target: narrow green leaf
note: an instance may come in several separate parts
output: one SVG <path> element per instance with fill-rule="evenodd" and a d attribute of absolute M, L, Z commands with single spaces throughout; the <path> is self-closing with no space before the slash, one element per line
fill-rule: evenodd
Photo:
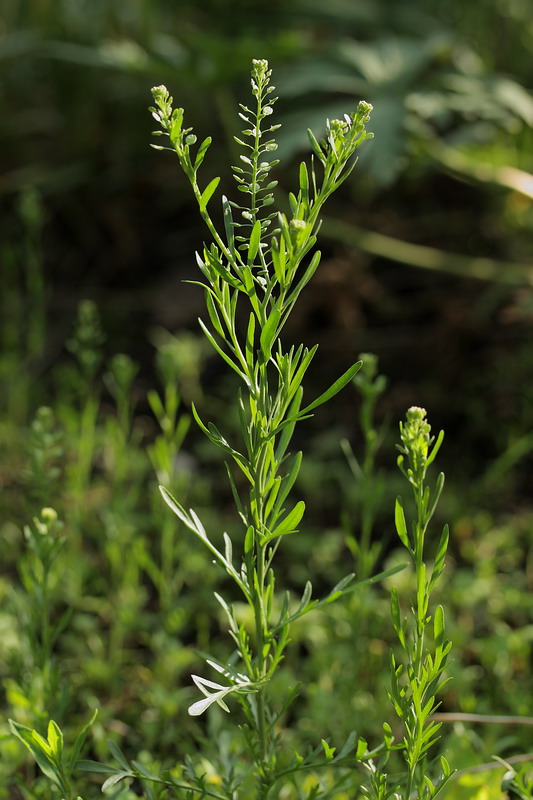
<path fill-rule="evenodd" d="M 86 772 L 105 773 L 115 773 L 119 771 L 114 767 L 110 765 L 105 764 L 91 760 L 79 760 L 76 765 L 78 770 Z"/>
<path fill-rule="evenodd" d="M 165 487 L 159 486 L 160 492 L 165 502 L 178 518 L 191 530 L 196 534 L 201 535 L 194 524 L 189 515 L 181 505 L 168 491 Z"/>
<path fill-rule="evenodd" d="M 331 591 L 323 600 L 319 601 L 317 605 L 322 605 L 329 604 L 334 601 L 341 597 L 344 591 L 352 582 L 355 576 L 355 573 L 350 573 L 345 576 L 335 585 Z"/>
<path fill-rule="evenodd" d="M 368 749 L 368 745 L 367 741 L 363 738 L 359 738 L 357 743 L 357 747 L 355 756 L 357 760 L 361 760 L 366 753 L 367 753 Z"/>
<path fill-rule="evenodd" d="M 421 622 L 425 617 L 427 608 L 428 600 L 426 588 L 426 566 L 423 561 L 417 568 L 417 611 L 419 622 Z"/>
<path fill-rule="evenodd" d="M 426 466 L 428 466 L 432 463 L 436 456 L 442 444 L 444 437 L 444 432 L 442 429 L 439 434 L 431 452 L 428 457 L 426 462 Z"/>
<path fill-rule="evenodd" d="M 312 583 L 308 580 L 305 585 L 303 593 L 298 607 L 297 614 L 307 609 L 312 599 Z"/>
<path fill-rule="evenodd" d="M 303 199 L 308 203 L 309 193 L 309 178 L 308 173 L 307 166 L 305 162 L 301 162 L 299 170 L 299 181 Z"/>
<path fill-rule="evenodd" d="M 69 777 L 78 763 L 79 756 L 86 738 L 88 731 L 96 719 L 98 713 L 98 709 L 95 709 L 90 719 L 82 729 L 74 742 L 67 768 Z"/>
<path fill-rule="evenodd" d="M 211 253 L 204 250 L 204 257 L 205 257 L 210 269 L 223 278 L 224 282 L 241 291 L 243 290 L 242 282 L 232 275 L 224 266 L 221 262 L 221 260 Z M 201 270 L 204 274 L 209 275 L 208 280 L 212 283 L 212 279 L 204 264 L 204 268 L 201 267 L 202 261 L 197 256 L 197 260 Z M 193 281 L 186 281 L 189 283 L 194 284 L 199 282 Z M 205 284 L 198 283 L 205 288 L 206 288 Z"/>
<path fill-rule="evenodd" d="M 326 157 L 319 144 L 311 129 L 307 130 L 309 140 L 312 148 L 315 154 L 322 164 L 326 164 Z"/>
<path fill-rule="evenodd" d="M 283 237 L 278 241 L 277 237 L 273 237 L 270 250 L 274 267 L 276 277 L 279 283 L 283 285 L 285 281 L 287 255 L 285 241 Z"/>
<path fill-rule="evenodd" d="M 54 755 L 51 747 L 47 741 L 35 730 L 31 730 L 27 740 L 29 745 L 30 742 L 48 756 L 51 757 Z"/>
<path fill-rule="evenodd" d="M 199 200 L 199 204 L 200 210 L 203 213 L 206 209 L 208 203 L 217 188 L 220 181 L 220 177 L 216 177 L 209 183 L 203 192 Z"/>
<path fill-rule="evenodd" d="M 270 490 L 268 495 L 268 499 L 265 506 L 264 514 L 264 518 L 267 525 L 269 525 L 269 519 L 279 492 L 280 487 L 283 479 L 279 475 L 274 478 L 273 484 Z"/>
<path fill-rule="evenodd" d="M 223 349 L 218 343 L 211 332 L 207 327 L 201 318 L 197 318 L 199 323 L 205 336 L 213 347 L 228 365 L 246 382 L 246 376 L 239 367 Z"/>
<path fill-rule="evenodd" d="M 253 369 L 255 362 L 255 327 L 256 319 L 255 314 L 252 310 L 250 314 L 247 331 L 245 347 L 245 353 L 246 361 L 250 368 Z"/>
<path fill-rule="evenodd" d="M 290 191 L 288 196 L 290 209 L 293 216 L 296 214 L 298 207 L 298 202 L 296 197 L 294 193 Z"/>
<path fill-rule="evenodd" d="M 323 747 L 325 755 L 326 761 L 330 761 L 333 759 L 336 749 L 334 746 L 330 746 L 324 739 L 321 739 L 321 743 Z"/>
<path fill-rule="evenodd" d="M 442 647 L 444 639 L 444 610 L 442 605 L 438 605 L 435 610 L 434 617 L 433 625 L 434 629 L 434 636 L 435 644 L 436 648 L 440 650 Z"/>
<path fill-rule="evenodd" d="M 441 495 L 444 486 L 445 480 L 445 476 L 442 471 L 438 476 L 435 487 L 434 491 L 434 495 L 431 501 L 431 504 L 428 504 L 426 515 L 426 523 L 430 521 L 435 511 Z"/>
<path fill-rule="evenodd" d="M 123 753 L 116 743 L 111 740 L 106 740 L 110 751 L 114 758 L 120 766 L 122 770 L 126 771 L 130 771 L 129 765 Z"/>
<path fill-rule="evenodd" d="M 194 164 L 194 172 L 198 169 L 202 163 L 205 157 L 207 151 L 212 142 L 212 137 L 207 137 L 202 143 L 198 149 Z"/>
<path fill-rule="evenodd" d="M 391 617 L 395 631 L 403 647 L 405 648 L 405 644 L 402 627 L 398 592 L 396 587 L 393 587 L 391 594 Z"/>
<path fill-rule="evenodd" d="M 294 456 L 289 470 L 286 476 L 283 478 L 282 483 L 273 511 L 276 516 L 294 484 L 299 473 L 303 456 L 302 451 L 298 451 Z"/>
<path fill-rule="evenodd" d="M 63 734 L 58 725 L 51 719 L 48 724 L 47 735 L 48 742 L 53 755 L 59 763 L 62 759 L 63 747 Z"/>
<path fill-rule="evenodd" d="M 270 359 L 272 346 L 275 339 L 278 333 L 278 328 L 281 316 L 280 312 L 276 307 L 271 313 L 262 329 L 260 339 L 260 346 L 264 362 L 266 362 Z"/>
<path fill-rule="evenodd" d="M 250 235 L 248 251 L 248 265 L 252 266 L 258 252 L 260 244 L 261 236 L 261 222 L 258 220 L 256 220 L 253 227 Z"/>
<path fill-rule="evenodd" d="M 445 525 L 440 538 L 434 563 L 428 590 L 430 593 L 435 586 L 444 568 L 449 538 L 449 530 L 448 525 Z"/>
<path fill-rule="evenodd" d="M 275 538 L 295 532 L 296 532 L 296 528 L 303 516 L 305 509 L 305 505 L 304 501 L 299 501 L 294 507 L 279 524 L 273 532 L 266 536 L 264 541 L 267 542 Z"/>
<path fill-rule="evenodd" d="M 225 465 L 233 497 L 239 514 L 244 523 L 246 522 L 245 511 L 240 498 L 235 482 L 232 475 L 230 465 L 225 461 Z"/>
<path fill-rule="evenodd" d="M 383 580 L 403 570 L 408 566 L 408 562 L 401 562 L 395 566 L 370 577 L 352 584 L 345 592 L 351 592 L 365 585 L 371 585 Z"/>
<path fill-rule="evenodd" d="M 57 772 L 57 768 L 54 762 L 52 752 L 48 742 L 35 731 L 17 723 L 12 720 L 9 720 L 10 729 L 14 736 L 28 748 L 43 774 L 56 784 L 61 787 L 61 779 Z"/>
<path fill-rule="evenodd" d="M 362 366 L 362 361 L 359 361 L 351 367 L 322 394 L 314 401 L 299 412 L 298 416 L 306 414 L 328 401 L 344 388 L 347 385 Z"/>
<path fill-rule="evenodd" d="M 126 778 L 134 778 L 135 776 L 133 772 L 128 769 L 128 771 L 123 771 L 116 773 L 108 778 L 101 787 L 101 791 L 104 792 L 108 789 L 111 788 Z"/>
<path fill-rule="evenodd" d="M 301 363 L 296 372 L 291 378 L 288 393 L 289 400 L 293 398 L 294 393 L 301 384 L 308 368 L 312 360 L 318 349 L 318 345 L 314 345 L 308 352 L 307 348 Z"/>
<path fill-rule="evenodd" d="M 224 330 L 222 326 L 218 312 L 214 302 L 213 295 L 211 290 L 206 288 L 205 293 L 205 297 L 206 305 L 211 322 L 214 328 L 219 335 L 224 338 L 225 334 Z"/>
<path fill-rule="evenodd" d="M 409 552 L 413 552 L 409 540 L 401 496 L 397 496 L 395 504 L 395 523 L 397 532 L 402 544 L 406 547 Z"/>
<path fill-rule="evenodd" d="M 173 111 L 170 128 L 169 135 L 171 141 L 174 145 L 178 142 L 182 128 L 184 111 L 183 108 L 178 108 Z"/>
<path fill-rule="evenodd" d="M 244 551 L 246 555 L 252 550 L 254 542 L 254 530 L 252 526 L 249 526 L 247 529 L 244 542 Z"/>
<path fill-rule="evenodd" d="M 233 253 L 235 249 L 235 226 L 232 213 L 231 206 L 226 196 L 222 196 L 223 218 L 228 246 Z"/>
<path fill-rule="evenodd" d="M 295 426 L 298 419 L 300 406 L 303 396 L 303 389 L 300 385 L 296 391 L 287 413 L 287 419 L 283 422 L 272 432 L 272 436 L 276 436 L 281 433 L 276 449 L 275 456 L 279 464 L 284 456 L 290 443 Z"/>
<path fill-rule="evenodd" d="M 139 774 L 143 777 L 156 782 L 162 782 L 160 778 L 156 774 L 151 771 L 145 766 L 136 760 L 132 760 L 132 765 Z"/>
<path fill-rule="evenodd" d="M 337 755 L 335 760 L 337 761 L 349 755 L 352 751 L 357 741 L 357 735 L 355 731 L 352 731 L 348 736 L 342 747 Z M 366 751 L 366 741 L 365 743 L 365 753 Z"/>

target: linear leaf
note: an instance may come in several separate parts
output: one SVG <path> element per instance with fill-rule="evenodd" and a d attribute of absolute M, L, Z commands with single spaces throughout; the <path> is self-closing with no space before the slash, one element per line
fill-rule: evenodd
<path fill-rule="evenodd" d="M 102 792 L 104 792 L 108 789 L 111 788 L 124 779 L 129 777 L 133 778 L 135 777 L 134 773 L 130 770 L 126 771 L 122 771 L 111 776 L 105 781 L 101 788 Z"/>
<path fill-rule="evenodd" d="M 68 764 L 68 771 L 70 775 L 78 762 L 79 756 L 89 729 L 96 719 L 98 713 L 98 709 L 95 709 L 90 719 L 82 729 L 78 735 L 73 745 L 70 758 Z"/>
<path fill-rule="evenodd" d="M 409 552 L 413 552 L 409 540 L 403 506 L 401 497 L 397 496 L 395 504 L 395 523 L 397 532 L 402 544 L 406 547 Z"/>
<path fill-rule="evenodd" d="M 217 333 L 223 338 L 225 337 L 225 333 L 221 323 L 219 315 L 214 302 L 212 290 L 206 287 L 205 293 L 205 297 L 206 305 L 209 315 L 212 324 Z"/>
<path fill-rule="evenodd" d="M 63 734 L 57 723 L 50 719 L 48 726 L 47 733 L 47 739 L 53 754 L 59 762 L 62 756 L 63 748 Z"/>
<path fill-rule="evenodd" d="M 199 167 L 203 161 L 206 153 L 208 149 L 212 142 L 212 137 L 207 137 L 202 143 L 198 149 L 194 164 L 194 170 L 196 171 Z"/>
<path fill-rule="evenodd" d="M 250 235 L 248 251 L 248 264 L 250 267 L 253 263 L 259 249 L 261 236 L 261 222 L 257 219 L 253 227 Z"/>
<path fill-rule="evenodd" d="M 215 191 L 220 181 L 220 177 L 216 177 L 209 183 L 203 192 L 199 200 L 200 211 L 203 212 L 205 211 L 208 203 Z"/>
<path fill-rule="evenodd" d="M 280 241 L 275 237 L 273 237 L 270 251 L 271 253 L 273 263 L 276 277 L 280 284 L 284 284 L 286 269 L 286 261 L 287 255 L 286 251 L 285 240 L 281 237 Z"/>
<path fill-rule="evenodd" d="M 201 318 L 198 318 L 199 323 L 206 337 L 210 343 L 228 365 L 246 382 L 246 377 L 239 367 L 227 354 L 218 343 L 211 332 L 207 327 Z"/>
<path fill-rule="evenodd" d="M 308 203 L 309 187 L 309 180 L 307 167 L 305 162 L 301 162 L 299 170 L 299 181 L 303 199 Z"/>
<path fill-rule="evenodd" d="M 253 368 L 254 362 L 254 346 L 255 326 L 256 318 L 253 310 L 250 314 L 247 332 L 245 347 L 245 351 L 246 361 L 249 366 Z"/>
<path fill-rule="evenodd" d="M 442 605 L 438 605 L 435 610 L 434 615 L 434 635 L 435 645 L 437 649 L 442 648 L 444 637 L 444 611 Z"/>
<path fill-rule="evenodd" d="M 261 332 L 260 343 L 263 358 L 265 362 L 269 360 L 273 342 L 277 334 L 281 315 L 279 309 L 274 309 L 267 320 Z"/>
<path fill-rule="evenodd" d="M 332 398 L 347 385 L 362 366 L 362 361 L 359 361 L 351 367 L 322 394 L 314 401 L 299 412 L 298 416 L 306 414 L 318 407 Z"/>
<path fill-rule="evenodd" d="M 275 538 L 295 532 L 296 527 L 302 519 L 305 509 L 305 505 L 304 501 L 299 501 L 270 535 L 265 537 L 265 543 Z"/>
<path fill-rule="evenodd" d="M 108 740 L 107 743 L 110 750 L 113 756 L 120 766 L 124 771 L 129 771 L 130 769 L 129 765 L 123 753 L 116 743 L 111 740 Z"/>
<path fill-rule="evenodd" d="M 431 592 L 435 586 L 444 568 L 449 536 L 449 530 L 448 525 L 445 525 L 440 538 L 429 584 L 428 591 Z"/>
<path fill-rule="evenodd" d="M 231 206 L 226 196 L 222 196 L 223 218 L 227 241 L 229 247 L 231 251 L 234 251 L 234 240 L 235 236 L 234 232 L 235 226 L 232 213 Z"/>
<path fill-rule="evenodd" d="M 319 144 L 311 129 L 307 130 L 309 140 L 312 148 L 314 152 L 323 165 L 326 161 L 326 157 Z"/>

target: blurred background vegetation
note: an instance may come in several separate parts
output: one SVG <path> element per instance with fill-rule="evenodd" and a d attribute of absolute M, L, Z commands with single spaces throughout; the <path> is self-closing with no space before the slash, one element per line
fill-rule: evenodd
<path fill-rule="evenodd" d="M 98 698 L 100 747 L 109 731 L 140 746 L 132 732 L 141 713 L 145 750 L 167 755 L 175 745 L 167 723 L 184 707 L 194 650 L 220 632 L 211 619 L 216 578 L 196 546 L 185 545 L 165 516 L 155 492 L 156 477 L 213 511 L 231 507 L 220 465 L 187 422 L 192 400 L 227 418 L 234 388 L 196 334 L 204 298 L 198 288 L 182 282 L 195 276 L 194 252 L 205 236 L 185 181 L 169 157 L 150 150 L 149 88 L 164 82 L 200 136 L 214 135 L 203 178 L 220 175 L 223 192 L 232 194 L 229 168 L 239 127 L 235 105 L 247 97 L 250 60 L 267 57 L 273 69 L 278 103 L 281 205 L 308 150 L 305 129 L 322 132 L 325 118 L 348 112 L 361 97 L 373 103 L 374 141 L 366 145 L 354 175 L 328 206 L 322 229 L 323 264 L 291 321 L 287 337 L 321 346 L 308 394 L 318 391 L 364 351 L 376 353 L 389 385 L 377 402 L 376 419 L 383 439 L 377 458 L 383 487 L 376 504 L 373 537 L 384 543 L 379 560 L 392 559 L 391 513 L 398 486 L 394 470 L 396 423 L 410 404 L 425 405 L 435 429 L 447 431 L 440 465 L 449 478 L 440 514 L 452 524 L 452 553 L 446 596 L 457 654 L 445 710 L 531 714 L 533 598 L 533 204 L 533 17 L 529 0 L 402 0 L 202 0 L 4 0 L 0 14 L 0 463 L 2 564 L 0 628 L 7 643 L 0 655 L 1 703 L 22 722 L 45 713 L 32 677 L 32 654 L 16 632 L 27 615 L 15 564 L 25 557 L 21 529 L 43 505 L 56 507 L 66 524 L 66 559 L 52 593 L 58 619 L 69 605 L 74 610 L 57 649 L 73 690 L 69 699 L 58 693 L 55 715 L 78 714 Z M 338 444 L 346 438 L 359 459 L 364 445 L 358 414 L 362 402 L 355 388 L 311 421 L 300 435 L 308 457 L 301 484 L 309 504 L 308 531 L 316 546 L 292 541 L 287 550 L 287 585 L 298 589 L 312 568 L 327 588 L 337 580 L 356 530 L 363 497 Z M 388 666 L 379 669 L 388 633 L 363 623 L 354 634 L 353 619 L 371 603 L 367 595 L 358 609 L 333 610 L 330 627 L 310 624 L 300 631 L 310 689 L 300 735 L 331 724 L 333 701 L 342 727 L 356 713 L 372 731 L 387 712 L 373 700 Z M 532 748 L 522 727 L 454 728 L 459 767 Z M 348 702 L 340 654 L 336 665 L 323 664 L 328 629 L 341 639 L 364 691 Z M 386 602 L 378 591 L 371 600 L 387 617 Z"/>

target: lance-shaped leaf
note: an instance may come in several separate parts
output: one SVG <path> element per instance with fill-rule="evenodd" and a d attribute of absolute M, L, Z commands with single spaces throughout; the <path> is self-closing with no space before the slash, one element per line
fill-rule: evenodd
<path fill-rule="evenodd" d="M 282 236 L 280 240 L 275 237 L 273 237 L 270 250 L 275 273 L 278 282 L 282 285 L 284 284 L 286 269 L 287 254 L 285 242 Z"/>
<path fill-rule="evenodd" d="M 264 537 L 264 541 L 265 543 L 275 538 L 296 532 L 296 528 L 303 516 L 305 509 L 305 505 L 304 501 L 299 501 L 294 507 L 279 524 L 274 531 Z"/>
<path fill-rule="evenodd" d="M 37 731 L 10 720 L 9 724 L 12 734 L 28 748 L 39 767 L 46 777 L 58 786 L 63 790 L 64 787 L 60 772 L 60 765 L 56 758 L 48 741 L 41 736 Z"/>
<path fill-rule="evenodd" d="M 277 334 L 281 315 L 279 309 L 273 309 L 264 326 L 261 332 L 260 343 L 263 359 L 266 363 L 270 358 L 272 345 Z"/>
<path fill-rule="evenodd" d="M 403 506 L 401 497 L 397 496 L 395 504 L 395 524 L 398 535 L 402 543 L 411 554 L 413 551 L 409 539 Z"/>
<path fill-rule="evenodd" d="M 209 183 L 203 192 L 199 200 L 200 211 L 203 212 L 206 210 L 207 205 L 209 201 L 213 195 L 220 181 L 220 177 L 216 177 Z"/>
<path fill-rule="evenodd" d="M 323 165 L 325 164 L 327 159 L 325 154 L 321 148 L 318 142 L 311 129 L 308 129 L 307 131 L 310 143 L 313 150 L 316 155 Z"/>
<path fill-rule="evenodd" d="M 252 266 L 258 252 L 260 246 L 261 232 L 261 222 L 257 219 L 252 229 L 249 240 L 248 255 L 248 265 Z"/>
<path fill-rule="evenodd" d="M 210 343 L 228 365 L 240 376 L 242 380 L 246 382 L 246 376 L 240 368 L 223 349 L 216 340 L 214 336 L 204 323 L 201 318 L 198 318 L 199 323 L 206 337 Z"/>
<path fill-rule="evenodd" d="M 67 769 L 70 776 L 78 762 L 79 757 L 88 732 L 97 717 L 98 709 L 95 709 L 91 717 L 85 726 L 81 730 L 76 739 L 73 745 Z"/>
<path fill-rule="evenodd" d="M 202 143 L 198 149 L 195 160 L 194 165 L 194 169 L 195 171 L 199 168 L 203 161 L 206 153 L 208 149 L 212 142 L 212 137 L 207 137 Z"/>
<path fill-rule="evenodd" d="M 235 224 L 234 222 L 230 203 L 225 195 L 222 196 L 223 218 L 228 246 L 235 255 Z"/>
<path fill-rule="evenodd" d="M 299 412 L 298 417 L 308 414 L 311 411 L 328 401 L 344 388 L 347 385 L 362 366 L 362 361 L 358 361 L 351 367 L 339 378 L 323 393 L 310 404 Z"/>
<path fill-rule="evenodd" d="M 449 530 L 448 525 L 445 525 L 442 532 L 439 542 L 431 576 L 428 588 L 428 592 L 432 592 L 438 580 L 444 569 L 445 561 L 449 538 Z"/>

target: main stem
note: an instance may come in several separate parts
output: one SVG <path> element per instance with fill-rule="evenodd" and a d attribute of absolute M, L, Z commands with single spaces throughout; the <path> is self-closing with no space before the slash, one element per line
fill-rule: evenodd
<path fill-rule="evenodd" d="M 414 488 L 417 515 L 415 537 L 415 572 L 418 586 L 418 580 L 423 564 L 423 557 L 425 526 L 423 500 L 424 487 L 423 482 L 423 476 L 419 476 L 417 484 Z M 424 616 L 421 604 L 425 602 L 425 596 L 421 601 L 417 590 L 416 624 L 414 633 L 415 645 L 413 664 L 415 672 L 414 681 L 420 682 L 423 657 L 424 637 Z M 409 753 L 409 772 L 405 800 L 410 800 L 416 781 L 416 775 L 418 763 L 418 758 Z M 419 741 L 421 733 L 418 714 L 414 714 L 415 719 L 411 722 L 416 730 L 416 742 Z"/>
<path fill-rule="evenodd" d="M 265 646 L 266 642 L 264 598 L 265 586 L 265 545 L 262 540 L 266 526 L 265 513 L 265 459 L 263 453 L 261 417 L 267 418 L 268 379 L 265 368 L 259 371 L 259 395 L 257 404 L 259 419 L 255 419 L 254 454 L 254 485 L 250 491 L 251 504 L 254 508 L 252 523 L 254 528 L 254 546 L 255 562 L 254 567 L 256 578 L 252 583 L 256 639 L 256 671 L 255 680 L 262 681 L 265 677 Z M 267 797 L 270 788 L 269 771 L 269 731 L 266 718 L 265 687 L 261 686 L 257 694 L 256 704 L 258 752 L 259 792 L 258 800 Z"/>

